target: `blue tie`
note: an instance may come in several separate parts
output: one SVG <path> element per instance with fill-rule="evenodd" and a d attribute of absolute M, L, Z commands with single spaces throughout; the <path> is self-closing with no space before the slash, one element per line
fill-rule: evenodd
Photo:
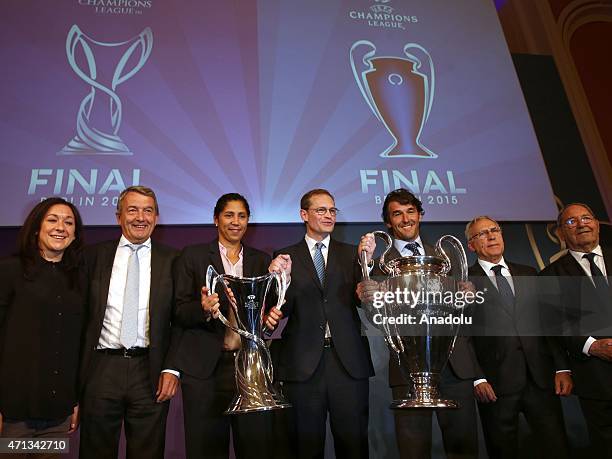
<path fill-rule="evenodd" d="M 404 247 L 412 253 L 412 256 L 420 256 L 421 254 L 419 248 L 420 247 L 418 243 L 413 241 L 414 242 L 407 242 L 405 246 Z"/>
<path fill-rule="evenodd" d="M 322 251 L 322 247 L 325 245 L 321 242 L 317 242 L 315 245 L 315 251 L 313 260 L 314 264 L 321 286 L 324 286 L 325 276 L 325 262 L 324 257 Z"/>
<path fill-rule="evenodd" d="M 126 283 L 124 293 L 124 299 L 120 337 L 120 341 L 123 346 L 128 349 L 134 346 L 137 338 L 138 320 L 139 292 L 139 266 L 138 251 L 144 245 L 132 244 L 127 244 L 131 251 L 128 261 L 128 265 Z"/>
<path fill-rule="evenodd" d="M 502 275 L 501 272 L 503 266 L 499 265 L 495 265 L 490 269 L 494 272 L 498 290 L 506 307 L 514 307 L 514 294 L 508 281 L 505 276 Z"/>

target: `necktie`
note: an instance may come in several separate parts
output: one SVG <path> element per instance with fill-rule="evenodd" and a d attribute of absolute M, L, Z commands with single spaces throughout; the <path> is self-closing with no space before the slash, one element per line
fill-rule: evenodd
<path fill-rule="evenodd" d="M 318 277 L 322 286 L 324 285 L 325 277 L 325 261 L 322 252 L 323 243 L 318 241 L 315 245 L 315 251 L 313 260 Z"/>
<path fill-rule="evenodd" d="M 404 248 L 412 252 L 412 256 L 420 256 L 421 254 L 419 248 L 420 247 L 418 243 L 413 241 L 414 242 L 407 242 Z"/>
<path fill-rule="evenodd" d="M 514 303 L 514 295 L 510 285 L 507 279 L 501 274 L 502 266 L 500 265 L 495 265 L 490 269 L 494 272 L 498 290 L 501 296 L 505 306 L 513 307 Z"/>
<path fill-rule="evenodd" d="M 131 251 L 128 261 L 128 265 L 126 282 L 124 294 L 124 299 L 121 328 L 120 339 L 121 343 L 127 350 L 135 345 L 137 337 L 139 296 L 139 266 L 138 251 L 144 245 L 130 244 L 128 246 Z"/>
<path fill-rule="evenodd" d="M 583 258 L 586 258 L 589 262 L 590 267 L 591 277 L 597 289 L 606 289 L 608 286 L 604 276 L 602 272 L 595 262 L 594 259 L 597 254 L 594 253 L 583 254 Z"/>

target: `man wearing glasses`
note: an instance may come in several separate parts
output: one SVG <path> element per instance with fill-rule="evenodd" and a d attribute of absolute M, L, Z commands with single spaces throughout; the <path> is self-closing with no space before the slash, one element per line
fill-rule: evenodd
<path fill-rule="evenodd" d="M 554 262 L 541 272 L 541 276 L 558 276 L 559 292 L 559 302 L 563 309 L 571 332 L 563 340 L 568 350 L 575 387 L 587 425 L 592 446 L 592 457 L 612 457 L 610 446 L 612 442 L 612 338 L 610 333 L 612 312 L 612 305 L 609 275 L 612 271 L 612 250 L 608 247 L 601 247 L 599 237 L 599 223 L 592 211 L 586 204 L 574 203 L 564 207 L 558 215 L 558 235 L 568 248 L 568 253 Z M 581 282 L 569 282 L 567 276 L 585 279 Z"/>
<path fill-rule="evenodd" d="M 436 415 L 442 434 L 445 451 L 448 458 L 463 458 L 476 457 L 478 452 L 478 442 L 475 404 L 473 394 L 473 380 L 477 377 L 474 366 L 474 357 L 470 350 L 465 337 L 458 337 L 449 361 L 442 373 L 440 388 L 443 396 L 458 401 L 460 408 L 448 410 L 436 410 Z M 382 217 L 393 239 L 393 246 L 387 256 L 388 260 L 403 256 L 433 255 L 433 248 L 422 241 L 420 237 L 420 221 L 424 213 L 421 201 L 408 190 L 401 188 L 388 193 L 383 204 Z M 432 410 L 394 410 L 396 438 L 401 459 L 411 458 L 418 459 L 430 457 L 432 444 Z M 410 389 L 409 381 L 402 374 L 395 358 L 389 358 L 389 381 L 394 399 L 405 399 Z M 369 233 L 362 237 L 358 248 L 359 254 L 364 249 L 371 266 L 375 245 L 373 234 Z M 361 299 L 366 298 L 364 283 L 360 283 L 357 292 Z M 384 275 L 378 267 L 378 263 L 373 263 L 372 276 Z"/>
<path fill-rule="evenodd" d="M 278 353 L 278 362 L 275 367 L 285 393 L 293 406 L 291 430 L 295 429 L 294 457 L 323 457 L 325 444 L 326 419 L 329 412 L 336 457 L 368 458 L 368 415 L 369 377 L 374 375 L 367 338 L 361 336 L 355 289 L 360 276 L 355 247 L 331 238 L 338 212 L 332 195 L 325 189 L 314 189 L 302 196 L 300 215 L 306 226 L 306 236 L 296 244 L 278 251 L 275 255 L 289 255 L 291 259 L 291 284 L 287 292 L 283 313 L 289 318 L 281 340 L 273 345 Z"/>
<path fill-rule="evenodd" d="M 568 396 L 572 389 L 572 380 L 568 370 L 567 357 L 554 339 L 535 336 L 519 336 L 527 330 L 535 331 L 534 326 L 539 322 L 537 296 L 535 282 L 536 270 L 531 267 L 506 261 L 504 257 L 505 246 L 501 228 L 495 220 L 487 216 L 479 216 L 468 222 L 465 232 L 469 250 L 477 254 L 478 259 L 469 269 L 470 278 L 478 291 L 484 292 L 484 304 L 474 306 L 473 316 L 475 323 L 487 327 L 471 338 L 477 359 L 478 378 L 474 383 L 474 393 L 477 400 L 488 453 L 490 457 L 519 457 L 519 413 L 523 413 L 540 444 L 540 457 L 568 457 L 568 444 L 559 395 Z"/>

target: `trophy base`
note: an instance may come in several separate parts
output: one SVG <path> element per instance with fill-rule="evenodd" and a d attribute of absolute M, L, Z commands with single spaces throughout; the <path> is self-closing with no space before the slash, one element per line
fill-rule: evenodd
<path fill-rule="evenodd" d="M 65 146 L 61 150 L 57 152 L 57 155 L 72 155 L 77 156 L 81 155 L 85 156 L 90 155 L 110 155 L 129 156 L 133 154 L 125 144 L 121 140 L 119 137 L 112 135 L 106 135 L 112 144 L 106 145 L 93 145 L 85 142 L 77 135 Z M 99 130 L 98 133 L 102 134 Z M 94 147 L 99 146 L 99 148 Z"/>
<path fill-rule="evenodd" d="M 459 404 L 456 401 L 444 399 L 428 399 L 424 400 L 412 399 L 408 399 L 404 400 L 395 400 L 391 403 L 390 408 L 393 409 L 409 409 L 432 408 L 451 409 L 455 409 L 459 408 Z"/>

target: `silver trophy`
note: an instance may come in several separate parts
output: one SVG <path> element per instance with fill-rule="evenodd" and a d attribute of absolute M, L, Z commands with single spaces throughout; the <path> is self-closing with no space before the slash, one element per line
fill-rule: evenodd
<path fill-rule="evenodd" d="M 458 408 L 458 402 L 442 398 L 439 388 L 440 375 L 452 352 L 460 325 L 463 321 L 463 307 L 458 307 L 454 301 L 459 281 L 467 282 L 467 260 L 463 247 L 458 239 L 449 235 L 442 236 L 437 242 L 435 248 L 436 256 L 405 256 L 385 262 L 385 257 L 392 246 L 391 236 L 384 232 L 375 230 L 374 235 L 383 239 L 387 245 L 379 261 L 379 267 L 387 277 L 377 285 L 380 292 L 407 292 L 407 294 L 383 303 L 377 311 L 383 318 L 381 326 L 385 339 L 392 355 L 396 356 L 400 368 L 405 377 L 410 380 L 411 388 L 405 399 L 394 400 L 390 408 Z M 455 251 L 455 265 L 451 266 L 451 260 L 442 247 L 445 242 Z M 370 280 L 364 252 L 360 254 L 364 280 Z M 452 268 L 457 280 L 448 275 Z"/>
<path fill-rule="evenodd" d="M 273 282 L 277 285 L 277 302 L 275 307 L 279 308 L 283 304 L 287 286 L 285 273 L 274 273 L 252 278 L 245 278 L 217 273 L 213 266 L 209 266 L 206 275 L 206 285 L 210 293 L 214 292 L 218 284 L 222 285 L 222 291 L 227 299 L 236 319 L 236 325 L 232 325 L 228 319 L 221 312 L 218 317 L 224 325 L 240 335 L 241 347 L 236 356 L 235 361 L 236 394 L 225 414 L 236 414 L 285 408 L 291 406 L 273 386 L 273 369 L 270 353 L 262 337 L 264 325 L 263 321 L 266 297 Z"/>

